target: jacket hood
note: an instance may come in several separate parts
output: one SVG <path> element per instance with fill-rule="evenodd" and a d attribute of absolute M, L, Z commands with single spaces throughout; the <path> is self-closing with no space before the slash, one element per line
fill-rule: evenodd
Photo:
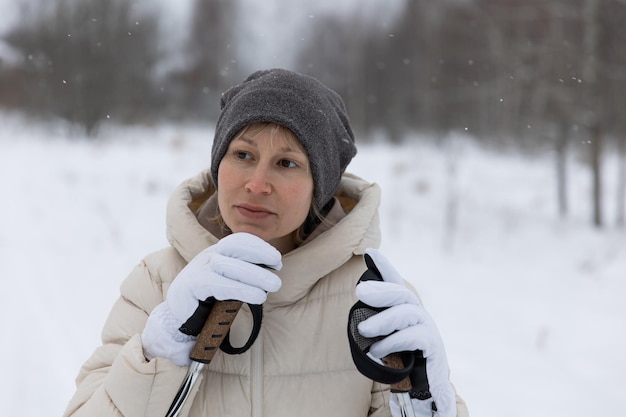
<path fill-rule="evenodd" d="M 168 202 L 166 209 L 166 237 L 169 242 L 187 262 L 191 261 L 198 253 L 217 242 L 218 238 L 205 229 L 198 221 L 195 212 L 200 205 L 214 193 L 215 189 L 210 179 L 209 171 L 204 171 L 181 183 L 175 190 Z"/>
<path fill-rule="evenodd" d="M 309 242 L 291 251 L 283 256 L 283 268 L 277 273 L 284 282 L 279 292 L 269 294 L 265 308 L 288 304 L 306 295 L 317 280 L 336 270 L 355 255 L 362 255 L 365 249 L 369 247 L 377 248 L 380 244 L 380 234 L 378 210 L 380 199 L 380 189 L 377 184 L 370 183 L 352 174 L 344 173 L 336 195 L 348 214 L 336 224 Z M 211 172 L 207 170 L 184 182 L 177 188 L 168 202 L 166 220 L 168 241 L 187 262 L 207 247 L 216 243 L 218 238 L 205 229 L 199 222 L 196 216 L 197 209 L 216 191 L 209 176 Z"/>

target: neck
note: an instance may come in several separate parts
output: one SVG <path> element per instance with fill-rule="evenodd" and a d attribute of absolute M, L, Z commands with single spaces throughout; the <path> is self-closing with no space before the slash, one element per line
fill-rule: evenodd
<path fill-rule="evenodd" d="M 268 242 L 278 250 L 283 255 L 294 249 L 296 246 L 292 233 L 277 239 L 272 240 Z"/>

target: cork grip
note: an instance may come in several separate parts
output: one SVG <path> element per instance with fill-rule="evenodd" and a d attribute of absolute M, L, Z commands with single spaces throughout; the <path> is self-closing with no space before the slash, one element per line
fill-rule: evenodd
<path fill-rule="evenodd" d="M 383 363 L 387 366 L 391 368 L 398 369 L 403 369 L 404 365 L 401 358 L 399 354 L 392 354 L 382 359 Z M 408 392 L 412 390 L 412 385 L 410 380 L 410 376 L 408 376 L 396 384 L 392 384 L 391 387 L 392 392 Z"/>
<path fill-rule="evenodd" d="M 194 361 L 206 364 L 210 363 L 228 332 L 238 312 L 242 305 L 242 301 L 236 301 L 231 300 L 227 301 L 219 301 L 215 303 L 210 312 L 197 339 L 193 349 L 190 355 L 190 359 Z"/>

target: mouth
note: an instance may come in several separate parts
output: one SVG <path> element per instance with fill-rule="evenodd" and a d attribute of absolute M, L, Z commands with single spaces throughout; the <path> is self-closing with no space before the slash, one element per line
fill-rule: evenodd
<path fill-rule="evenodd" d="M 237 212 L 244 217 L 252 219 L 261 220 L 277 214 L 272 211 L 264 207 L 246 203 L 240 204 L 234 206 Z"/>

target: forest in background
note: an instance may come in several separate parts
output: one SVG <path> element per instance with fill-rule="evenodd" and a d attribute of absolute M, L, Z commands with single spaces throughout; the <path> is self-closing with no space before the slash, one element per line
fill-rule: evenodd
<path fill-rule="evenodd" d="M 602 226 L 602 160 L 604 152 L 626 153 L 626 119 L 621 115 L 626 107 L 626 0 L 443 0 L 404 0 L 393 18 L 379 18 L 358 11 L 348 14 L 327 12 L 306 20 L 292 35 L 290 69 L 316 76 L 344 97 L 354 129 L 362 139 L 382 136 L 397 144 L 416 133 L 425 133 L 436 141 L 445 141 L 449 132 L 463 131 L 489 148 L 554 153 L 560 214 L 567 215 L 567 156 L 574 151 L 588 161 L 592 174 L 593 224 Z M 257 68 L 246 58 L 251 40 L 242 30 L 239 22 L 254 18 L 234 0 L 194 0 L 187 24 L 176 29 L 185 33 L 173 59 L 171 49 L 164 48 L 161 26 L 168 16 L 157 12 L 146 1 L 116 0 L 51 0 L 45 1 L 19 0 L 18 21 L 0 36 L 5 52 L 0 58 L 0 107 L 44 119 L 63 119 L 96 138 L 99 126 L 110 120 L 123 124 L 214 121 L 219 113 L 219 94 Z M 620 167 L 618 224 L 624 225 L 624 166 Z M 288 0 L 275 0 L 277 10 Z"/>

